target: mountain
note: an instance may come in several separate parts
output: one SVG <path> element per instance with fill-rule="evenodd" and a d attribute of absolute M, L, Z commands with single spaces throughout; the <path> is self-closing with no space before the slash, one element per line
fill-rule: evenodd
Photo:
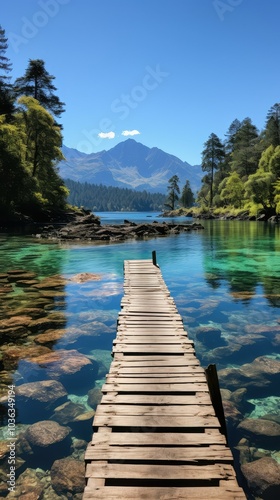
<path fill-rule="evenodd" d="M 128 139 L 121 142 L 111 149 L 107 151 L 104 150 L 97 153 L 87 154 L 78 151 L 74 149 L 63 146 L 62 151 L 66 159 L 58 164 L 60 176 L 64 179 L 69 179 L 81 182 L 87 182 L 93 184 L 102 184 L 106 186 L 125 187 L 143 191 L 166 193 L 168 181 L 174 174 L 179 176 L 181 189 L 189 179 L 192 190 L 195 192 L 199 190 L 201 181 L 203 174 L 200 165 L 192 166 L 176 157 L 161 150 L 155 147 L 150 148 L 132 139 Z"/>

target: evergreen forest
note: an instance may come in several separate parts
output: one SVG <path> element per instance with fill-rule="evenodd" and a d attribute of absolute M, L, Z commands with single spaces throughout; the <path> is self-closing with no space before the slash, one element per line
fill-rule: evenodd
<path fill-rule="evenodd" d="M 165 199 L 165 195 L 158 193 L 149 193 L 146 191 L 136 191 L 131 189 L 92 184 L 86 182 L 84 183 L 77 182 L 66 178 L 65 184 L 69 190 L 68 202 L 72 205 L 80 207 L 82 206 L 93 211 L 147 211 L 161 211 L 164 205 Z"/>
<path fill-rule="evenodd" d="M 205 143 L 202 153 L 202 168 L 205 174 L 202 180 L 202 185 L 197 198 L 197 202 L 201 211 L 211 209 L 217 213 L 225 211 L 235 214 L 246 211 L 253 216 L 262 213 L 270 216 L 280 212 L 280 103 L 276 103 L 268 111 L 263 131 L 259 131 L 248 117 L 241 121 L 234 119 L 225 135 L 226 139 L 223 141 L 213 132 Z"/>

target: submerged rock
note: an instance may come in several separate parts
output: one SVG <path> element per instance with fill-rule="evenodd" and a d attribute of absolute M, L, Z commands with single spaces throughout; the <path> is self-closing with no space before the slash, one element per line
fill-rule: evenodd
<path fill-rule="evenodd" d="M 84 405 L 80 404 L 73 403 L 73 402 L 68 401 L 62 405 L 58 406 L 60 407 L 55 408 L 54 412 L 51 418 L 60 424 L 64 425 L 69 423 L 75 421 L 76 417 L 77 417 L 85 412 L 85 408 Z"/>
<path fill-rule="evenodd" d="M 243 433 L 241 434 L 248 438 L 250 442 L 257 446 L 270 449 L 275 449 L 280 443 L 280 425 L 277 423 L 270 420 L 266 420 L 261 418 L 256 419 L 250 418 L 245 418 L 238 426 L 238 430 Z"/>
<path fill-rule="evenodd" d="M 59 381 L 66 387 L 70 386 L 73 391 L 74 386 L 85 391 L 88 386 L 92 385 L 92 381 L 97 374 L 98 370 L 98 363 L 89 359 L 89 358 L 75 350 L 64 350 L 60 349 L 33 358 L 22 360 L 18 370 L 23 379 L 44 380 L 48 378 Z"/>
<path fill-rule="evenodd" d="M 51 347 L 52 346 L 60 339 L 66 334 L 67 330 L 65 329 L 49 329 L 43 333 L 42 333 L 38 335 L 34 338 L 34 342 L 40 345 L 50 346 Z"/>
<path fill-rule="evenodd" d="M 28 328 L 32 320 L 33 319 L 29 316 L 25 315 L 18 315 L 14 316 L 9 318 L 10 319 L 1 320 L 0 323 L 0 328 L 1 330 L 5 330 L 5 328 L 17 327 L 18 326 L 23 326 Z"/>
<path fill-rule="evenodd" d="M 27 358 L 31 358 L 52 352 L 47 347 L 30 345 L 31 346 L 16 346 L 8 347 L 4 350 L 2 357 L 2 362 L 5 370 L 16 370 L 18 363 L 21 359 Z"/>
<path fill-rule="evenodd" d="M 1 343 L 9 342 L 12 340 L 16 340 L 27 337 L 30 332 L 29 327 L 32 321 L 32 317 L 25 315 L 20 315 L 22 316 L 17 315 L 4 319 L 0 321 L 0 333 Z"/>
<path fill-rule="evenodd" d="M 215 363 L 219 361 L 222 361 L 226 359 L 227 362 L 232 359 L 236 357 L 238 358 L 241 350 L 241 346 L 240 345 L 235 343 L 231 343 L 231 344 L 224 346 L 215 348 L 208 354 L 207 352 L 204 356 L 208 361 L 209 362 Z"/>
<path fill-rule="evenodd" d="M 13 326 L 9 327 L 5 327 L 4 329 L 0 328 L 0 335 L 1 343 L 16 341 L 20 341 L 22 339 L 27 338 L 30 333 L 30 332 L 26 327 L 22 326 Z"/>
<path fill-rule="evenodd" d="M 31 317 L 32 320 L 43 316 L 46 313 L 41 309 L 43 308 L 29 307 L 19 307 L 19 308 L 6 311 L 6 316 L 26 316 L 24 315 Z"/>
<path fill-rule="evenodd" d="M 91 389 L 88 393 L 88 404 L 94 409 L 96 409 L 97 405 L 100 403 L 102 396 L 102 394 L 101 389 L 96 387 L 96 388 Z"/>
<path fill-rule="evenodd" d="M 53 488 L 57 494 L 62 495 L 64 494 L 68 496 L 69 494 L 74 495 L 78 493 L 82 493 L 84 491 L 85 483 L 85 472 L 84 463 L 80 461 L 68 458 L 63 458 L 65 459 L 56 460 L 53 464 L 51 468 L 51 483 Z"/>
<path fill-rule="evenodd" d="M 62 314 L 59 315 L 61 316 L 55 316 L 53 317 L 50 315 L 36 319 L 32 320 L 29 325 L 29 329 L 34 333 L 44 332 L 45 330 L 53 328 L 59 328 L 63 327 L 66 323 L 67 321 L 66 317 Z"/>
<path fill-rule="evenodd" d="M 99 281 L 101 280 L 101 276 L 100 274 L 96 274 L 85 272 L 86 273 L 81 273 L 77 274 L 70 278 L 69 277 L 69 281 L 81 284 L 90 281 Z"/>
<path fill-rule="evenodd" d="M 61 425 L 54 421 L 48 420 L 44 420 L 35 423 L 29 426 L 25 433 L 25 437 L 32 447 L 38 447 L 45 448 L 58 443 L 62 444 L 62 443 L 68 436 L 70 432 L 70 428 Z"/>
<path fill-rule="evenodd" d="M 7 496 L 7 498 L 18 498 L 21 500 L 37 500 L 43 498 L 44 484 L 38 477 L 35 470 L 28 467 L 17 479 L 16 484 L 16 488 L 17 492 L 16 496 L 12 493 Z"/>
<path fill-rule="evenodd" d="M 66 282 L 65 278 L 64 278 L 59 275 L 55 275 L 53 276 L 49 276 L 41 280 L 38 284 L 34 285 L 34 288 L 41 290 L 57 288 L 64 288 L 66 284 Z"/>
<path fill-rule="evenodd" d="M 226 400 L 227 401 L 223 401 L 223 407 L 226 420 L 227 424 L 232 427 L 234 428 L 238 426 L 243 417 L 232 401 Z"/>
<path fill-rule="evenodd" d="M 225 343 L 224 339 L 221 338 L 221 330 L 217 328 L 209 326 L 201 326 L 196 329 L 196 338 L 206 346 L 210 348 L 216 347 L 220 345 L 224 345 Z"/>
<path fill-rule="evenodd" d="M 242 472 L 246 479 L 251 492 L 257 497 L 269 500 L 278 500 L 280 497 L 280 465 L 273 459 L 269 457 L 265 457 L 258 460 L 242 465 L 241 468 Z"/>
<path fill-rule="evenodd" d="M 280 361 L 269 357 L 262 356 L 257 358 L 251 363 L 247 363 L 238 368 L 227 368 L 219 371 L 219 379 L 222 387 L 229 389 L 234 391 L 239 388 L 248 388 L 248 397 L 255 394 L 260 395 L 260 391 L 263 391 L 267 397 L 268 389 L 270 392 L 275 390 L 277 394 L 280 381 Z"/>
<path fill-rule="evenodd" d="M 110 327 L 105 325 L 106 324 L 99 322 L 95 321 L 83 325 L 83 326 L 72 327 L 67 329 L 63 338 L 60 344 L 62 346 L 69 346 L 74 347 L 82 341 L 86 340 L 88 337 L 88 341 L 92 343 L 96 339 L 100 340 L 102 335 L 105 334 L 110 334 L 115 333 L 115 328 Z M 102 337 L 104 343 L 105 338 Z"/>
<path fill-rule="evenodd" d="M 21 385 L 16 388 L 16 394 L 17 408 L 20 421 L 29 423 L 38 420 L 38 418 L 47 417 L 52 413 L 55 407 L 65 402 L 67 397 L 67 392 L 60 382 L 53 380 L 45 380 L 36 382 L 26 383 Z"/>

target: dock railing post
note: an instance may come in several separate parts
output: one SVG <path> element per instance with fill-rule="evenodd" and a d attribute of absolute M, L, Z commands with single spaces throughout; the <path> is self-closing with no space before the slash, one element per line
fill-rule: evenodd
<path fill-rule="evenodd" d="M 227 436 L 227 432 L 226 423 L 220 390 L 219 383 L 216 366 L 215 364 L 210 364 L 205 370 L 206 377 L 208 385 L 210 395 L 213 406 L 217 417 L 220 423 L 222 432 L 225 436 L 227 442 L 228 441 Z"/>
<path fill-rule="evenodd" d="M 152 251 L 152 261 L 154 266 L 157 266 L 156 251 L 154 251 L 156 250 Z"/>

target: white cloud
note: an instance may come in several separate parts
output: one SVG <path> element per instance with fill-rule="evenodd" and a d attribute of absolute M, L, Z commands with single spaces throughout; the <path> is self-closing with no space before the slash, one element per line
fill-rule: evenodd
<path fill-rule="evenodd" d="M 124 136 L 131 136 L 138 135 L 141 133 L 137 130 L 124 130 L 121 134 Z"/>
<path fill-rule="evenodd" d="M 98 137 L 102 139 L 111 139 L 115 138 L 115 132 L 111 131 L 107 133 L 101 132 L 98 134 Z"/>

